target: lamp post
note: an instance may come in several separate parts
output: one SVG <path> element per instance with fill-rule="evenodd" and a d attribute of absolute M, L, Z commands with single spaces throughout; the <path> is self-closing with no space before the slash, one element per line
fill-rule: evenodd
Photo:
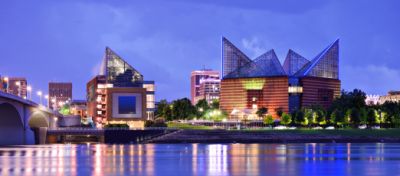
<path fill-rule="evenodd" d="M 32 98 L 32 94 L 31 96 L 32 92 L 32 87 L 28 85 L 27 88 L 28 96 L 30 101 Z"/>
<path fill-rule="evenodd" d="M 42 92 L 40 91 L 38 91 L 37 94 L 39 96 L 40 100 L 40 104 L 43 105 L 42 102 Z"/>
<path fill-rule="evenodd" d="M 9 78 L 8 77 L 4 77 L 4 82 L 6 82 L 5 92 L 8 93 L 8 89 L 9 85 L 8 86 L 9 82 Z"/>
<path fill-rule="evenodd" d="M 49 96 L 46 94 L 45 96 L 47 107 L 48 109 L 49 107 Z"/>
<path fill-rule="evenodd" d="M 52 106 L 51 106 L 53 110 L 55 110 L 57 105 L 56 104 L 56 97 L 53 97 L 51 100 L 51 102 Z"/>

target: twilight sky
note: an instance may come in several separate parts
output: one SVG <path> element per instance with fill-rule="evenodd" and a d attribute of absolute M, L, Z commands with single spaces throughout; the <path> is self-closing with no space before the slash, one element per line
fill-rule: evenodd
<path fill-rule="evenodd" d="M 134 1 L 71 0 L 25 1 L 3 1 L 0 10 L 0 75 L 26 77 L 35 90 L 39 89 L 47 92 L 47 82 L 52 81 L 73 81 L 73 99 L 86 99 L 86 84 L 98 71 L 106 45 L 111 48 L 143 74 L 145 79 L 156 81 L 156 98 L 172 100 L 178 98 L 190 96 L 190 71 L 204 67 L 220 70 L 221 36 L 225 36 L 250 57 L 253 58 L 273 48 L 282 62 L 290 48 L 307 58 L 311 59 L 337 38 L 340 38 L 340 77 L 343 89 L 359 88 L 370 94 L 385 94 L 389 90 L 400 90 L 400 10 L 400 1 L 386 1 L 382 0 L 362 1 L 311 0 L 307 1 L 289 0 L 260 1 L 254 0 L 209 0 L 197 1 L 175 0 L 164 1 L 158 0 Z"/>

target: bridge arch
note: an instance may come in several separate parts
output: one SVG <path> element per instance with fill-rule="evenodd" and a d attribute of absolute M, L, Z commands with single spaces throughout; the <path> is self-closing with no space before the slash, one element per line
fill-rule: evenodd
<path fill-rule="evenodd" d="M 3 144 L 20 144 L 24 142 L 25 141 L 24 126 L 22 119 L 23 119 L 15 106 L 9 103 L 1 103 L 0 106 L 1 121 L 0 126 L 0 145 Z"/>
<path fill-rule="evenodd" d="M 34 111 L 31 115 L 28 123 L 30 128 L 36 128 L 45 127 L 49 127 L 49 122 L 48 117 L 49 119 L 48 115 L 41 111 Z"/>

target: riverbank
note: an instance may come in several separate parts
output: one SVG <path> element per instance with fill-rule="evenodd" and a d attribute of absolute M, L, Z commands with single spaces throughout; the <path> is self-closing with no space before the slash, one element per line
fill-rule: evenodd
<path fill-rule="evenodd" d="M 379 142 L 392 143 L 400 143 L 400 129 L 363 130 L 355 129 L 331 130 L 256 130 L 217 130 L 205 129 L 201 130 L 185 129 L 178 130 L 179 131 L 152 139 L 148 143 L 350 143 L 375 143 Z"/>

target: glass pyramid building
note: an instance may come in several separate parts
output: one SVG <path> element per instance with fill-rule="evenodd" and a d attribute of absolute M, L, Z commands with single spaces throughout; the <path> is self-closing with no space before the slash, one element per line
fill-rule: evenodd
<path fill-rule="evenodd" d="M 233 114 L 229 118 L 235 118 L 240 116 L 250 110 L 254 110 L 261 107 L 265 107 L 270 110 L 273 115 L 276 108 L 282 108 L 284 112 L 291 112 L 297 109 L 314 105 L 320 105 L 326 108 L 330 106 L 334 99 L 340 95 L 340 91 L 341 83 L 339 79 L 339 40 L 336 40 L 311 60 L 309 60 L 291 49 L 290 48 L 282 65 L 273 49 L 252 60 L 229 41 L 222 36 L 222 77 L 220 95 L 220 108 L 226 112 Z"/>
<path fill-rule="evenodd" d="M 282 66 L 273 49 L 265 53 L 253 60 L 251 60 L 242 52 L 223 36 L 222 41 L 222 67 L 223 79 L 240 78 L 251 78 L 275 76 L 286 76 L 299 78 L 308 76 L 311 77 L 338 79 L 339 47 L 339 40 L 337 40 L 331 44 L 320 53 L 316 57 L 310 61 L 304 57 L 290 49 Z"/>
<path fill-rule="evenodd" d="M 100 75 L 104 75 L 106 78 L 107 83 L 112 83 L 116 87 L 129 87 L 140 86 L 143 82 L 143 75 L 140 73 L 119 56 L 112 50 L 108 47 L 106 47 L 105 54 L 101 67 L 100 71 Z"/>

